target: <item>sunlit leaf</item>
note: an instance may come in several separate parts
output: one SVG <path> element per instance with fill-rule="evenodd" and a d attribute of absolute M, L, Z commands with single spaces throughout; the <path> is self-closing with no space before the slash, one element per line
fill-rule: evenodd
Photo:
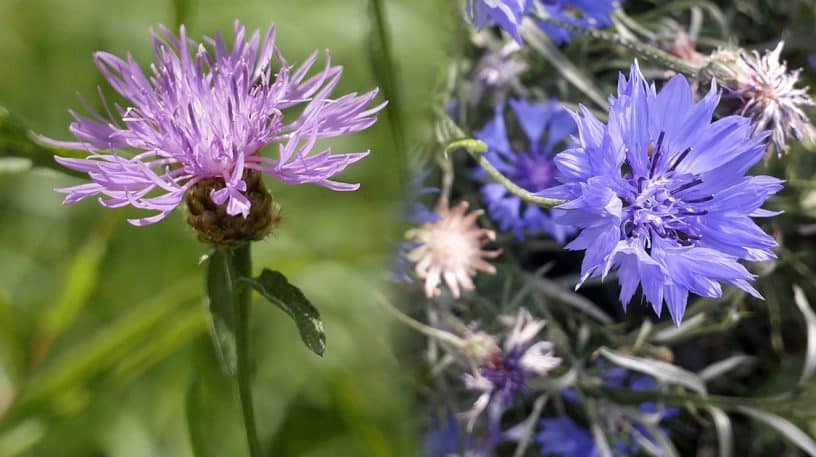
<path fill-rule="evenodd" d="M 707 382 L 717 378 L 730 371 L 742 365 L 752 363 L 756 360 L 755 357 L 737 354 L 712 364 L 708 366 L 699 372 L 698 375 L 702 380 Z"/>
<path fill-rule="evenodd" d="M 806 433 L 793 423 L 777 415 L 761 410 L 754 408 L 742 406 L 735 408 L 740 412 L 754 419 L 764 423 L 775 429 L 786 437 L 798 447 L 807 453 L 812 456 L 816 456 L 816 442 Z"/>
<path fill-rule="evenodd" d="M 733 454 L 733 431 L 731 421 L 727 414 L 719 408 L 712 406 L 708 406 L 707 408 L 712 417 L 718 436 L 719 457 L 731 457 Z"/>
<path fill-rule="evenodd" d="M 615 351 L 605 347 L 601 347 L 600 353 L 612 362 L 625 368 L 647 374 L 662 382 L 684 386 L 701 394 L 706 395 L 706 388 L 704 382 L 698 375 L 671 364 L 656 360 L 632 356 Z"/>
<path fill-rule="evenodd" d="M 801 375 L 798 382 L 801 385 L 813 376 L 816 371 L 816 316 L 801 288 L 794 286 L 794 299 L 795 303 L 804 316 L 807 329 L 807 349 Z"/>

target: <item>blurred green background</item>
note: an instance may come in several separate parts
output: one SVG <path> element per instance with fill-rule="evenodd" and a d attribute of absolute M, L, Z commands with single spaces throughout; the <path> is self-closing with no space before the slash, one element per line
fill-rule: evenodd
<path fill-rule="evenodd" d="M 185 224 L 180 210 L 159 224 L 143 228 L 130 227 L 124 220 L 144 213 L 104 209 L 92 200 L 66 208 L 52 188 L 76 184 L 80 181 L 43 168 L 20 173 L 2 172 L 0 180 L 0 456 L 191 456 L 190 433 L 204 443 L 203 455 L 234 456 L 246 454 L 235 388 L 221 373 L 210 341 L 203 299 L 203 268 L 198 259 L 208 251 Z M 371 290 L 383 287 L 391 244 L 399 235 L 398 218 L 403 157 L 385 115 L 369 132 L 330 142 L 339 151 L 372 150 L 372 155 L 341 176 L 363 184 L 357 193 L 336 193 L 316 187 L 268 184 L 283 207 L 283 222 L 273 236 L 254 247 L 254 269 L 273 268 L 284 272 L 322 311 L 329 347 L 323 360 L 304 349 L 289 318 L 256 296 L 252 313 L 251 357 L 255 360 L 254 388 L 260 431 L 271 456 L 368 456 L 415 455 L 420 413 L 415 414 L 410 376 L 402 373 L 394 351 L 391 321 L 375 302 Z M 278 24 L 278 43 L 290 63 L 302 61 L 312 50 L 331 48 L 333 62 L 346 66 L 339 93 L 368 90 L 378 84 L 371 66 L 371 19 L 367 0 L 254 1 L 178 0 L 0 0 L 0 104 L 36 131 L 60 139 L 68 138 L 69 108 L 83 110 L 77 92 L 98 107 L 97 85 L 110 92 L 92 62 L 92 52 L 102 49 L 121 56 L 130 51 L 145 69 L 152 60 L 149 27 L 184 23 L 195 40 L 219 29 L 230 35 L 235 18 L 251 29 Z M 452 2 L 415 0 L 385 2 L 395 47 L 407 143 L 417 145 L 436 72 L 442 62 L 447 35 L 459 19 L 453 14 L 441 14 Z"/>

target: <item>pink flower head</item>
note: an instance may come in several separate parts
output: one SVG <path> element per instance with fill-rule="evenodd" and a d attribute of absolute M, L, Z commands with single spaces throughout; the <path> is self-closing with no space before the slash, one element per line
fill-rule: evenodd
<path fill-rule="evenodd" d="M 163 25 L 153 36 L 155 61 L 147 76 L 129 54 L 125 60 L 105 52 L 96 52 L 95 63 L 112 87 L 124 98 L 125 104 L 106 109 L 106 117 L 93 111 L 87 117 L 71 111 L 74 121 L 69 128 L 77 141 L 47 141 L 57 146 L 89 151 L 85 159 L 55 157 L 66 168 L 87 173 L 93 182 L 57 190 L 67 194 L 64 203 L 69 204 L 98 194 L 101 205 L 109 207 L 131 206 L 157 212 L 152 216 L 129 221 L 140 226 L 158 222 L 178 206 L 189 189 L 204 179 L 224 179 L 224 187 L 211 192 L 210 197 L 216 205 L 225 205 L 228 215 L 248 217 L 251 204 L 246 195 L 245 173 L 252 171 L 266 173 L 287 184 L 313 183 L 338 191 L 356 190 L 359 185 L 336 182 L 332 177 L 369 153 L 333 154 L 330 148 L 312 154 L 317 140 L 365 130 L 376 122 L 376 114 L 386 105 L 369 106 L 378 93 L 376 89 L 361 95 L 354 93 L 332 98 L 343 68 L 330 65 L 328 55 L 324 69 L 308 76 L 318 57 L 315 51 L 298 69 L 288 64 L 275 44 L 275 28 L 271 25 L 263 39 L 258 31 L 247 37 L 245 28 L 236 20 L 234 45 L 229 49 L 220 34 L 197 43 L 188 38 L 184 26 L 180 28 L 178 38 Z M 274 142 L 279 148 L 276 158 L 263 156 L 261 150 Z"/>

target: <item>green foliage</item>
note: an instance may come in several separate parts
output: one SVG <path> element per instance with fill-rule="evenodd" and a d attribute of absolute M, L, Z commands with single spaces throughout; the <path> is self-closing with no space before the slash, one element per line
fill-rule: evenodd
<path fill-rule="evenodd" d="M 302 340 L 309 350 L 320 356 L 326 351 L 326 338 L 319 312 L 309 301 L 301 290 L 289 283 L 285 276 L 279 272 L 264 269 L 260 276 L 254 279 L 250 278 L 243 278 L 257 291 L 268 300 L 278 307 L 294 320 Z"/>

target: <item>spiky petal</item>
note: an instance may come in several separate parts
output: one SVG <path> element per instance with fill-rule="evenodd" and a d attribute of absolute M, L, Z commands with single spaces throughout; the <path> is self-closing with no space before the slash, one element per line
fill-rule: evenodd
<path fill-rule="evenodd" d="M 682 75 L 674 76 L 658 94 L 654 85 L 647 82 L 635 63 L 628 81 L 621 75 L 618 86 L 618 98 L 611 98 L 607 124 L 601 122 L 583 106 L 575 117 L 578 124 L 578 145 L 557 155 L 556 163 L 564 178 L 564 184 L 546 191 L 542 195 L 569 201 L 559 207 L 565 211 L 557 222 L 576 225 L 582 233 L 565 248 L 585 251 L 581 269 L 581 282 L 590 277 L 603 276 L 616 267 L 621 288 L 620 298 L 625 308 L 640 285 L 647 300 L 659 316 L 664 300 L 675 323 L 679 325 L 685 310 L 689 293 L 715 298 L 721 297 L 721 282 L 737 287 L 757 297 L 762 297 L 749 283 L 755 278 L 739 261 L 773 260 L 776 242 L 756 225 L 752 218 L 772 216 L 776 213 L 760 209 L 766 200 L 782 188 L 781 180 L 768 176 L 745 176 L 746 172 L 763 157 L 767 133 L 755 134 L 751 120 L 741 116 L 728 116 L 712 122 L 712 115 L 721 98 L 715 84 L 699 102 L 694 102 L 689 82 Z"/>
<path fill-rule="evenodd" d="M 340 191 L 354 190 L 359 186 L 334 181 L 332 177 L 368 153 L 333 154 L 329 148 L 312 155 L 316 141 L 366 129 L 376 122 L 376 114 L 385 104 L 369 108 L 378 91 L 332 97 L 343 69 L 327 62 L 324 68 L 308 76 L 319 56 L 315 52 L 297 69 L 289 65 L 275 44 L 275 28 L 271 25 L 263 38 L 257 30 L 249 37 L 244 27 L 236 20 L 234 45 L 230 49 L 219 33 L 199 44 L 191 40 L 182 26 L 177 37 L 164 26 L 152 36 L 155 60 L 147 76 L 129 54 L 124 60 L 106 52 L 98 52 L 94 57 L 99 70 L 125 103 L 106 110 L 106 117 L 92 111 L 89 117 L 72 112 L 74 120 L 70 128 L 77 141 L 47 141 L 58 146 L 89 151 L 86 159 L 55 157 L 63 166 L 88 174 L 93 182 L 58 190 L 67 194 L 66 205 L 95 195 L 107 207 L 131 206 L 155 212 L 154 216 L 131 220 L 134 225 L 150 224 L 161 220 L 177 207 L 190 187 L 205 179 L 222 179 L 226 186 L 210 194 L 214 204 L 225 205 L 228 215 L 248 217 L 251 202 L 246 197 L 245 171 L 252 170 L 268 174 L 286 184 L 312 183 Z M 276 156 L 266 157 L 261 154 L 263 147 L 273 144 L 279 148 Z M 292 108 L 298 115 L 286 115 Z"/>
<path fill-rule="evenodd" d="M 755 120 L 755 132 L 771 131 L 772 148 L 767 151 L 772 154 L 774 147 L 779 156 L 789 150 L 791 140 L 816 142 L 816 131 L 805 110 L 816 106 L 808 87 L 798 87 L 801 68 L 789 72 L 785 61 L 780 60 L 784 42 L 780 42 L 774 49 L 761 55 L 758 51 L 749 52 L 744 50 L 721 51 L 714 54 L 711 59 L 714 68 L 724 73 L 724 79 L 731 92 L 742 100 L 743 104 L 741 114 Z"/>
<path fill-rule="evenodd" d="M 484 259 L 494 258 L 501 254 L 499 250 L 485 250 L 484 246 L 495 238 L 495 233 L 491 230 L 479 228 L 476 223 L 477 218 L 484 212 L 480 210 L 468 212 L 468 203 L 463 201 L 451 209 L 445 199 L 441 199 L 436 212 L 439 218 L 429 221 L 417 228 L 409 230 L 405 238 L 415 246 L 405 257 L 414 264 L 414 270 L 417 276 L 425 281 L 425 293 L 429 298 L 440 294 L 439 286 L 444 281 L 454 297 L 459 297 L 462 289 L 471 290 L 475 287 L 472 278 L 479 271 L 491 274 L 495 273 L 495 268 Z"/>

